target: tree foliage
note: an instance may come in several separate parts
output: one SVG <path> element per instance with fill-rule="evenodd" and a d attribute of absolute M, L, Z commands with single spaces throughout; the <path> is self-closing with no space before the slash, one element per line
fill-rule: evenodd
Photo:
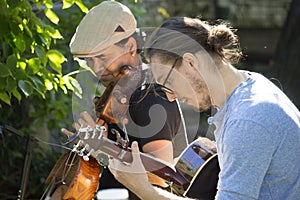
<path fill-rule="evenodd" d="M 49 0 L 0 0 L 0 104 L 0 127 L 11 126 L 22 131 L 26 137 L 22 138 L 17 135 L 9 134 L 4 131 L 0 130 L 1 141 L 0 161 L 5 164 L 0 166 L 1 174 L 0 182 L 1 188 L 0 197 L 7 198 L 11 195 L 16 195 L 20 185 L 22 168 L 24 161 L 24 154 L 26 151 L 26 139 L 31 135 L 40 134 L 43 132 L 48 133 L 56 128 L 68 126 L 71 122 L 67 117 L 71 110 L 70 103 L 73 92 L 80 97 L 82 89 L 75 78 L 76 73 L 75 68 L 71 69 L 72 60 L 69 53 L 68 44 L 78 22 L 89 8 L 79 0 L 65 0 L 61 1 Z M 39 148 L 33 151 L 34 153 L 31 166 L 31 170 L 27 196 L 33 196 L 41 193 L 43 188 L 43 181 L 55 159 L 55 155 L 56 150 L 43 149 Z M 48 138 L 55 137 L 59 137 L 59 133 Z M 77 20 L 66 22 L 75 17 Z M 69 15 L 73 17 L 65 18 Z"/>
<path fill-rule="evenodd" d="M 23 124 L 15 124 L 14 119 L 22 117 L 18 120 L 31 119 L 39 118 L 41 122 L 49 121 L 49 129 L 53 129 L 50 116 L 54 115 L 56 119 L 60 120 L 66 117 L 67 112 L 56 105 L 50 104 L 53 102 L 64 104 L 66 100 L 62 96 L 58 97 L 57 94 L 63 94 L 67 97 L 71 91 L 80 96 L 81 94 L 80 86 L 74 77 L 67 73 L 67 68 L 63 71 L 63 65 L 66 64 L 68 52 L 63 49 L 67 48 L 58 42 L 66 39 L 61 33 L 61 28 L 63 28 L 60 17 L 53 11 L 55 4 L 52 0 L 45 0 L 41 1 L 37 0 L 28 1 L 22 0 L 1 0 L 0 7 L 0 40 L 1 44 L 0 51 L 1 55 L 0 66 L 0 106 L 1 112 L 14 107 L 16 113 L 21 112 L 22 116 L 15 117 L 12 113 L 1 118 L 2 124 L 9 124 L 20 128 Z M 82 13 L 89 10 L 80 0 L 63 0 L 62 9 L 70 8 L 74 4 L 78 5 Z M 77 12 L 76 16 L 80 17 L 78 12 L 75 8 L 73 13 Z"/>
<path fill-rule="evenodd" d="M 2 43 L 1 54 L 0 81 L 1 85 L 0 92 L 0 99 L 8 105 L 12 104 L 12 98 L 16 98 L 20 103 L 22 98 L 37 95 L 44 99 L 46 98 L 46 92 L 51 91 L 62 92 L 66 94 L 70 91 L 79 92 L 74 89 L 77 88 L 76 81 L 69 74 L 62 75 L 62 65 L 66 60 L 65 56 L 57 49 L 55 49 L 54 44 L 63 38 L 59 30 L 56 26 L 59 22 L 59 17 L 52 10 L 53 6 L 53 2 L 48 0 L 41 1 L 35 0 L 30 3 L 29 1 L 15 0 L 6 1 L 1 0 L 0 14 L 1 18 L 1 30 L 0 39 Z M 43 12 L 45 15 L 53 24 L 49 24 L 37 17 L 38 12 Z M 64 8 L 69 7 L 74 2 L 80 1 L 63 1 Z M 79 4 L 83 11 L 87 11 L 83 4 Z"/>

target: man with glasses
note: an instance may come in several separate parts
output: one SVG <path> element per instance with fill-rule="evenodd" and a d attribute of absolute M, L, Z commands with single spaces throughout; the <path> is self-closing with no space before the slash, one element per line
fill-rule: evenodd
<path fill-rule="evenodd" d="M 148 55 L 150 59 L 153 74 L 157 81 L 164 84 L 176 92 L 179 99 L 185 99 L 187 103 L 199 111 L 207 109 L 212 106 L 218 111 L 207 122 L 215 127 L 214 135 L 216 140 L 220 170 L 216 196 L 208 199 L 226 200 L 275 199 L 296 200 L 300 199 L 300 147 L 300 112 L 287 96 L 267 78 L 258 73 L 237 69 L 233 66 L 238 63 L 241 55 L 237 36 L 228 24 L 224 23 L 212 25 L 198 18 L 178 17 L 166 21 L 156 32 L 149 46 Z M 132 146 L 134 156 L 131 165 L 124 165 L 114 159 L 110 159 L 109 167 L 117 179 L 137 194 L 141 198 L 147 200 L 176 200 L 198 198 L 194 196 L 189 196 L 184 192 L 180 193 L 181 197 L 152 186 L 147 180 L 144 168 L 139 156 L 136 141 Z M 205 181 L 194 186 L 199 189 L 207 184 Z M 192 97 L 193 92 L 197 98 Z M 134 178 L 135 182 L 129 181 Z"/>

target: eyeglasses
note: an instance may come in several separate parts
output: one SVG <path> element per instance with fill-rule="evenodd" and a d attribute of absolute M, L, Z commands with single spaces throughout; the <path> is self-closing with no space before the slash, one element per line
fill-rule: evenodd
<path fill-rule="evenodd" d="M 162 88 L 161 89 L 165 92 L 172 94 L 174 94 L 174 91 L 164 85 L 167 83 L 167 82 L 173 70 L 176 65 L 176 64 L 179 59 L 179 57 L 177 57 L 174 62 L 172 66 L 171 67 L 171 68 L 168 73 L 162 85 Z"/>
<path fill-rule="evenodd" d="M 177 57 L 174 62 L 172 66 L 171 67 L 171 68 L 166 77 L 162 85 L 165 86 L 165 85 L 169 78 L 173 70 L 176 65 L 176 64 L 179 59 L 179 57 Z"/>

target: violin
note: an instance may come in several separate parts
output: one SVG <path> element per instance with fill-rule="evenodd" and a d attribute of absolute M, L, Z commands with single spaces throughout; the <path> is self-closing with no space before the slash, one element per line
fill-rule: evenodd
<path fill-rule="evenodd" d="M 127 124 L 128 120 L 126 116 L 129 104 L 129 98 L 135 90 L 139 83 L 141 79 L 141 74 L 138 69 L 127 66 L 123 66 L 121 70 L 117 77 L 108 85 L 102 95 L 94 98 L 95 111 L 97 118 L 96 122 L 100 126 L 105 126 L 108 124 Z M 94 198 L 96 193 L 98 189 L 99 179 L 101 175 L 100 165 L 96 159 L 92 157 L 87 161 L 80 157 L 79 165 L 78 166 L 78 170 L 74 178 L 67 191 L 63 197 L 64 200 L 90 200 Z M 126 144 L 127 147 L 130 144 Z"/>

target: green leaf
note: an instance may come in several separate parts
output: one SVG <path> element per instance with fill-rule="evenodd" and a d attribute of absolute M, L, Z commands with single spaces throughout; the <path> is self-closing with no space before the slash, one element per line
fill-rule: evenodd
<path fill-rule="evenodd" d="M 63 5 L 62 9 L 66 9 L 70 7 L 74 4 L 75 0 L 63 0 Z"/>
<path fill-rule="evenodd" d="M 55 39 L 63 39 L 63 37 L 60 33 L 58 29 L 53 30 L 55 31 L 50 31 L 48 32 L 51 37 Z"/>
<path fill-rule="evenodd" d="M 20 80 L 25 79 L 27 78 L 27 74 L 22 70 L 17 71 L 15 74 L 14 73 L 16 80 Z"/>
<path fill-rule="evenodd" d="M 19 102 L 20 103 L 22 97 L 18 90 L 17 89 L 16 87 L 12 92 L 13 95 Z"/>
<path fill-rule="evenodd" d="M 18 49 L 23 53 L 24 52 L 26 48 L 26 44 L 22 36 L 16 36 L 13 40 L 13 41 Z"/>
<path fill-rule="evenodd" d="M 62 63 L 66 60 L 63 54 L 56 50 L 49 50 L 47 53 L 47 58 L 48 56 L 50 66 L 57 72 L 60 74 L 61 74 L 62 67 L 61 64 Z"/>
<path fill-rule="evenodd" d="M 67 89 L 64 85 L 60 85 L 60 87 L 63 91 L 65 95 L 66 94 L 68 93 Z"/>
<path fill-rule="evenodd" d="M 41 61 L 43 66 L 46 66 L 47 60 L 46 54 L 43 48 L 39 46 L 34 46 L 35 51 L 37 56 L 39 57 Z"/>
<path fill-rule="evenodd" d="M 39 46 L 34 46 L 35 51 L 38 57 L 41 58 L 45 55 L 45 53 L 43 49 L 44 48 L 42 48 Z"/>
<path fill-rule="evenodd" d="M 7 66 L 11 69 L 16 68 L 17 64 L 17 59 L 15 54 L 10 55 L 7 59 Z"/>
<path fill-rule="evenodd" d="M 0 25 L 1 29 L 0 30 L 0 34 L 3 36 L 9 34 L 10 31 L 9 26 L 9 22 L 5 19 L 2 18 L 0 21 Z"/>
<path fill-rule="evenodd" d="M 31 79 L 31 80 L 34 84 L 35 88 L 38 88 L 36 89 L 40 91 L 43 92 L 47 89 L 46 88 L 45 86 L 39 78 L 35 76 L 33 76 L 29 78 Z"/>
<path fill-rule="evenodd" d="M 28 27 L 26 24 L 24 28 L 25 28 L 25 34 L 26 32 L 31 39 L 33 36 L 32 32 Z"/>
<path fill-rule="evenodd" d="M 66 76 L 63 76 L 63 79 L 65 84 L 67 88 L 75 93 L 75 95 L 79 97 L 80 98 L 82 98 L 82 89 L 78 81 L 74 78 L 68 75 L 64 75 Z"/>
<path fill-rule="evenodd" d="M 21 0 L 8 0 L 7 2 L 10 8 L 14 8 L 18 7 L 19 3 L 20 5 Z"/>
<path fill-rule="evenodd" d="M 9 76 L 6 78 L 6 85 L 7 85 L 6 89 L 7 91 L 11 91 L 15 89 L 17 87 L 16 82 L 16 81 L 13 77 Z"/>
<path fill-rule="evenodd" d="M 19 68 L 23 70 L 24 72 L 26 69 L 27 63 L 23 61 L 19 61 L 18 63 L 17 61 L 17 68 Z"/>
<path fill-rule="evenodd" d="M 82 89 L 78 81 L 74 78 L 70 76 L 69 75 L 69 80 L 72 85 L 74 89 L 73 92 L 74 90 L 75 95 L 79 97 L 80 98 L 82 98 Z"/>
<path fill-rule="evenodd" d="M 85 70 L 82 71 L 87 71 L 91 73 L 92 75 L 96 77 L 96 75 L 90 67 L 88 67 L 87 62 L 85 60 L 77 58 L 73 59 L 78 62 L 79 66 Z"/>
<path fill-rule="evenodd" d="M 33 91 L 33 89 L 32 85 L 29 81 L 23 80 L 19 80 L 18 85 L 21 90 L 25 95 L 27 97 L 31 95 Z"/>
<path fill-rule="evenodd" d="M 50 21 L 55 24 L 58 24 L 59 20 L 59 18 L 51 9 L 47 8 L 45 8 L 44 11 L 45 14 Z"/>
<path fill-rule="evenodd" d="M 63 75 L 63 79 L 68 89 L 73 91 L 74 90 L 73 86 L 70 82 L 70 76 L 65 75 L 64 77 Z"/>
<path fill-rule="evenodd" d="M 53 8 L 53 4 L 52 0 L 44 0 L 44 5 L 45 3 L 46 8 Z"/>
<path fill-rule="evenodd" d="M 87 13 L 89 10 L 82 2 L 81 0 L 75 0 L 75 4 L 80 8 L 82 12 Z"/>
<path fill-rule="evenodd" d="M 11 54 L 12 54 L 12 48 L 5 42 L 2 43 L 3 55 L 2 56 L 6 58 Z M 2 28 L 1 23 L 0 25 L 1 29 L 0 30 L 3 29 Z M 1 34 L 1 31 L 0 31 L 0 36 L 1 35 L 3 35 L 5 34 Z"/>
<path fill-rule="evenodd" d="M 61 64 L 57 63 L 55 63 L 50 60 L 49 63 L 49 64 L 51 67 L 53 69 L 60 74 L 61 74 L 62 68 Z"/>
<path fill-rule="evenodd" d="M 45 94 L 37 88 L 34 88 L 34 90 L 35 90 L 41 95 L 44 100 L 45 98 Z"/>
<path fill-rule="evenodd" d="M 52 50 L 54 49 L 50 50 L 47 52 L 47 56 L 52 62 L 61 64 L 62 63 L 66 60 L 64 56 L 60 51 L 56 50 Z"/>
<path fill-rule="evenodd" d="M 0 90 L 5 90 L 6 84 L 5 86 L 6 82 L 6 78 L 1 78 L 0 76 Z"/>
<path fill-rule="evenodd" d="M 35 76 L 33 76 L 29 78 L 33 81 L 33 82 L 36 87 L 43 86 L 44 86 L 44 85 L 41 80 L 37 77 Z"/>
<path fill-rule="evenodd" d="M 10 98 L 10 96 L 5 92 L 0 92 L 0 100 L 1 100 L 6 103 L 6 104 L 11 105 Z"/>
<path fill-rule="evenodd" d="M 48 79 L 45 79 L 45 83 L 46 89 L 50 91 L 51 90 L 52 90 L 54 86 L 53 87 L 53 83 Z"/>
<path fill-rule="evenodd" d="M 41 62 L 39 58 L 31 58 L 30 60 L 29 58 L 27 65 L 28 63 L 28 67 L 25 69 L 28 69 L 29 74 L 31 72 L 32 74 L 36 74 L 40 69 Z"/>
<path fill-rule="evenodd" d="M 157 8 L 157 12 L 164 18 L 166 19 L 170 18 L 170 16 L 166 9 L 162 7 L 158 6 Z"/>
<path fill-rule="evenodd" d="M 8 66 L 2 63 L 0 63 L 0 77 L 6 77 L 12 75 L 12 74 Z"/>

